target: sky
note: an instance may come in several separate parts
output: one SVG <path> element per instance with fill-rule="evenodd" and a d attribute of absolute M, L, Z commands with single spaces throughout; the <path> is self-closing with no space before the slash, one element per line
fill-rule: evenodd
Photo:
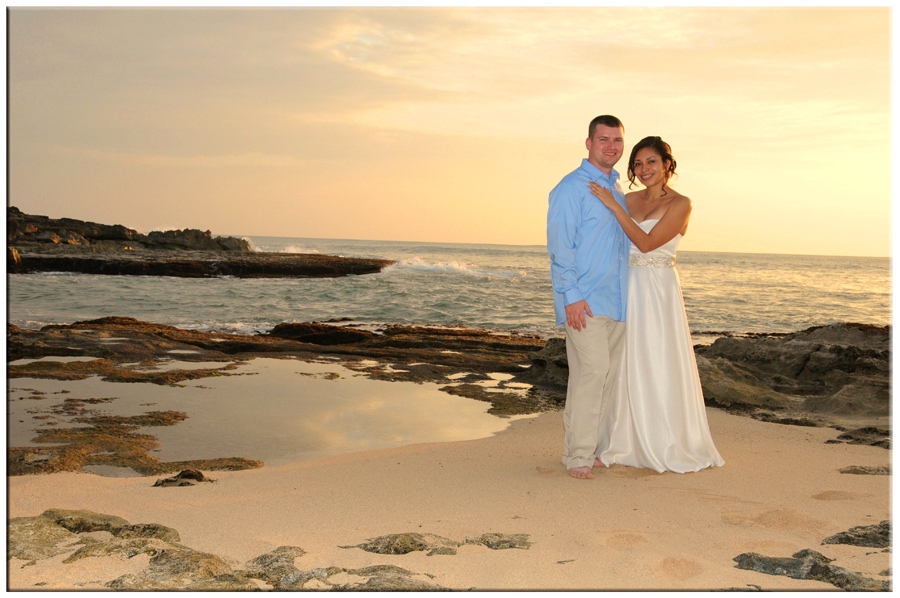
<path fill-rule="evenodd" d="M 671 186 L 693 199 L 692 222 L 680 248 L 693 251 L 889 256 L 891 240 L 891 9 L 887 7 L 650 7 L 637 8 L 443 7 L 419 8 L 120 9 L 14 8 L 8 11 L 8 203 L 27 213 L 123 225 L 143 231 L 178 228 L 210 229 L 213 234 L 532 245 L 545 244 L 548 192 L 586 157 L 587 124 L 597 114 L 616 114 L 625 124 L 626 155 L 617 166 L 624 181 L 629 148 L 646 135 L 659 135 L 672 146 L 679 174 Z"/>

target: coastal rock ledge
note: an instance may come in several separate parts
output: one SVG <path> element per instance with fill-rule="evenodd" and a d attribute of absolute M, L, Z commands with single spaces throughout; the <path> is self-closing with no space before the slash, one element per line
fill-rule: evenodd
<path fill-rule="evenodd" d="M 835 442 L 865 443 L 890 449 L 890 328 L 858 323 L 840 323 L 789 333 L 754 334 L 719 338 L 710 346 L 696 345 L 695 352 L 704 398 L 707 405 L 765 421 L 792 425 L 831 426 L 845 432 Z M 564 391 L 568 378 L 568 366 L 564 339 L 550 339 L 542 350 L 529 354 L 533 364 L 525 376 L 535 385 Z"/>
<path fill-rule="evenodd" d="M 376 273 L 395 262 L 391 260 L 341 257 L 316 254 L 285 254 L 253 251 L 247 239 L 228 237 L 212 237 L 211 232 L 193 229 L 157 231 L 145 235 L 121 225 L 108 225 L 65 218 L 57 219 L 25 214 L 15 207 L 9 207 L 7 213 L 7 271 L 12 274 L 43 272 L 71 272 L 87 274 L 168 276 L 195 278 L 226 276 L 249 278 L 310 277 L 324 278 Z"/>

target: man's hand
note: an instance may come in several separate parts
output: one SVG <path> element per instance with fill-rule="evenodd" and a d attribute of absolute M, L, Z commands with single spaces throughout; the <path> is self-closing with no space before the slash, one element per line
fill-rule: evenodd
<path fill-rule="evenodd" d="M 581 331 L 586 325 L 585 312 L 588 316 L 593 317 L 593 314 L 589 306 L 586 301 L 582 300 L 565 306 L 567 324 L 577 331 Z"/>

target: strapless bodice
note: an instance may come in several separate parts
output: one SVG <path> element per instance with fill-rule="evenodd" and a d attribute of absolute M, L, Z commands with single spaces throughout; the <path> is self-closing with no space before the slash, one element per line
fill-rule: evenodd
<path fill-rule="evenodd" d="M 674 238 L 658 248 L 646 253 L 642 253 L 633 243 L 630 246 L 630 256 L 629 263 L 632 265 L 667 265 L 669 266 L 674 265 L 677 247 L 683 235 L 677 234 Z M 659 219 L 648 219 L 641 222 L 635 221 L 641 229 L 648 234 L 659 221 Z"/>

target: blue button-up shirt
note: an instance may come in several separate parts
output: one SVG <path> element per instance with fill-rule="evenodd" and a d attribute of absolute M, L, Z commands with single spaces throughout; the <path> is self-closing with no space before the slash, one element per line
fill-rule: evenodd
<path fill-rule="evenodd" d="M 619 174 L 615 169 L 608 176 L 584 158 L 579 168 L 565 176 L 550 193 L 547 229 L 547 241 L 551 264 L 551 275 L 557 326 L 566 322 L 565 306 L 585 299 L 594 316 L 606 316 L 618 321 L 625 321 L 628 281 L 628 269 L 629 241 L 612 211 L 605 207 L 589 190 L 589 180 L 611 190 L 618 202 L 625 208 L 625 198 L 618 184 Z"/>

